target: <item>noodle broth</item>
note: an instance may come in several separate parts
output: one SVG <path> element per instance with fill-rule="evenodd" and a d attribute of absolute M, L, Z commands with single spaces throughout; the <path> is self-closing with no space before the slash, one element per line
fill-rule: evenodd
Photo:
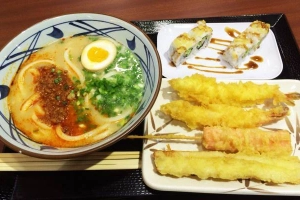
<path fill-rule="evenodd" d="M 114 133 L 127 123 L 138 107 L 143 95 L 144 85 L 144 80 L 141 67 L 139 61 L 131 51 L 123 45 L 111 40 L 117 46 L 117 54 L 113 61 L 105 70 L 91 71 L 85 69 L 82 64 L 81 59 L 83 49 L 92 42 L 101 38 L 97 37 L 79 36 L 80 37 L 67 38 L 51 44 L 32 54 L 20 67 L 11 84 L 8 99 L 8 103 L 12 118 L 16 127 L 34 141 L 55 147 L 76 147 L 94 143 Z"/>

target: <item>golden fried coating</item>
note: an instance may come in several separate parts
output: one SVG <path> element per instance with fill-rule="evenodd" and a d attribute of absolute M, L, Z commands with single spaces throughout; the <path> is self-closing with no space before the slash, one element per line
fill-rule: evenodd
<path fill-rule="evenodd" d="M 280 183 L 300 184 L 300 162 L 298 158 L 294 156 L 277 156 L 275 157 L 263 155 L 248 155 L 239 153 L 235 154 L 228 154 L 216 151 L 162 151 L 158 150 L 153 153 L 153 155 L 155 166 L 158 172 L 163 175 L 171 175 L 177 177 L 182 177 L 194 175 L 201 179 L 207 179 L 212 178 L 229 180 L 244 179 L 255 179 L 279 184 Z"/>
<path fill-rule="evenodd" d="M 271 123 L 279 120 L 286 116 L 289 112 L 288 107 L 282 106 L 275 107 L 271 109 L 267 110 L 256 108 L 252 108 L 246 110 L 240 107 L 226 105 L 224 104 L 212 104 L 201 106 L 195 105 L 187 101 L 183 100 L 176 100 L 163 105 L 159 108 L 162 112 L 170 116 L 174 119 L 179 120 L 185 122 L 188 127 L 192 129 L 203 129 L 204 126 L 221 126 L 235 128 L 252 128 L 257 127 Z"/>
<path fill-rule="evenodd" d="M 168 103 L 161 105 L 160 110 L 165 114 L 176 120 L 182 121 L 191 129 L 198 129 L 203 130 L 203 134 L 201 138 L 185 138 L 180 135 L 180 139 L 192 139 L 201 142 L 206 151 L 190 152 L 192 151 L 173 151 L 169 149 L 162 151 L 157 150 L 153 152 L 154 163 L 157 170 L 160 174 L 181 177 L 195 175 L 201 179 L 207 179 L 212 178 L 228 180 L 245 179 L 253 179 L 276 183 L 285 183 L 300 184 L 300 160 L 295 156 L 291 156 L 293 148 L 291 142 L 291 137 L 289 132 L 284 130 L 272 131 L 261 129 L 261 126 L 273 123 L 282 119 L 289 114 L 289 107 L 284 104 L 294 105 L 294 100 L 300 99 L 300 94 L 297 93 L 285 94 L 280 91 L 279 85 L 259 84 L 250 81 L 230 83 L 217 82 L 215 78 L 210 78 L 199 74 L 195 74 L 189 77 L 172 79 L 169 82 L 171 86 L 178 94 L 181 99 L 172 101 Z M 272 101 L 273 105 L 268 104 L 263 107 L 258 105 Z"/>
<path fill-rule="evenodd" d="M 169 80 L 169 82 L 172 88 L 177 91 L 179 96 L 184 100 L 193 101 L 197 102 L 201 104 L 225 104 L 239 106 L 251 106 L 264 103 L 265 100 L 272 99 L 274 104 L 278 104 L 279 102 L 283 102 L 289 104 L 293 104 L 293 99 L 288 98 L 285 94 L 281 92 L 278 85 L 260 84 L 256 84 L 250 81 L 246 82 L 227 83 L 221 82 L 217 82 L 215 78 L 210 77 L 206 77 L 202 75 L 198 74 L 194 74 L 183 78 L 177 78 Z M 290 96 L 293 98 L 298 96 Z"/>
<path fill-rule="evenodd" d="M 257 128 L 245 128 L 243 129 L 239 128 L 217 127 L 204 127 L 203 131 L 202 142 L 203 146 L 208 150 L 216 150 L 229 152 L 233 153 L 237 152 L 258 153 L 266 153 L 276 155 L 291 155 L 292 151 L 291 139 L 289 131 L 284 130 L 280 130 L 272 131 L 264 130 Z"/>

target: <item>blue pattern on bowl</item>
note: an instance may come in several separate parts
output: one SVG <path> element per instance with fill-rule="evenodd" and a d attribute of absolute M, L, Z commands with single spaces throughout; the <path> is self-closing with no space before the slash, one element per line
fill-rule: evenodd
<path fill-rule="evenodd" d="M 0 79 L 4 79 L 5 75 L 14 71 L 13 75 L 21 65 L 31 54 L 47 45 L 48 43 L 64 37 L 84 35 L 100 35 L 114 39 L 126 46 L 133 51 L 140 60 L 145 76 L 145 94 L 135 116 L 120 130 L 99 143 L 105 143 L 112 137 L 125 130 L 136 123 L 141 121 L 140 119 L 145 117 L 147 113 L 143 112 L 151 105 L 152 98 L 156 96 L 160 85 L 161 71 L 156 69 L 161 67 L 157 65 L 160 61 L 157 53 L 154 59 L 155 50 L 147 49 L 150 43 L 138 32 L 136 33 L 131 30 L 120 25 L 114 22 L 116 21 L 120 23 L 119 19 L 114 18 L 112 19 L 108 16 L 89 14 L 87 16 L 84 14 L 72 15 L 79 19 L 70 20 L 71 15 L 65 17 L 67 19 L 62 21 L 59 17 L 44 21 L 26 30 L 17 37 L 17 44 L 10 44 L 3 50 L 8 51 L 5 59 L 1 59 L 2 51 L 0 54 Z M 7 109 L 5 98 L 8 94 L 10 81 L 7 81 L 7 85 L 0 85 L 0 114 L 1 130 L 11 141 L 9 142 L 17 141 L 16 147 L 26 146 L 25 152 L 33 150 L 38 156 L 40 150 L 49 152 L 59 155 L 65 155 L 77 149 L 88 150 L 96 148 L 98 144 L 92 144 L 84 147 L 63 149 L 50 147 L 35 143 L 17 129 L 14 125 Z M 106 21 L 101 19 L 96 19 L 102 17 L 111 19 Z M 23 35 L 28 35 L 25 39 Z M 14 76 L 10 74 L 11 79 Z M 122 20 L 121 23 L 125 24 Z"/>

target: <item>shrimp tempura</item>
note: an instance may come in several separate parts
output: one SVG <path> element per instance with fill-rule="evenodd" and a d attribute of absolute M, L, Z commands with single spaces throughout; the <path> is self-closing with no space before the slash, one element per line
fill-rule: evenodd
<path fill-rule="evenodd" d="M 275 122 L 281 119 L 286 116 L 289 112 L 289 108 L 285 106 L 279 106 L 266 110 L 261 109 L 257 108 L 253 108 L 246 110 L 241 107 L 231 106 L 223 104 L 213 104 L 202 106 L 195 105 L 187 101 L 183 100 L 176 100 L 165 104 L 161 106 L 160 110 L 164 113 L 170 116 L 171 118 L 185 122 L 188 127 L 192 129 L 201 129 L 205 126 L 219 126 L 235 128 L 251 128 L 258 127 Z"/>
<path fill-rule="evenodd" d="M 178 94 L 182 99 L 189 101 L 193 101 L 202 104 L 225 104 L 237 106 L 251 106 L 261 104 L 270 99 L 273 100 L 273 104 L 275 105 L 282 102 L 293 106 L 293 100 L 299 99 L 300 95 L 287 95 L 281 92 L 278 85 L 262 84 L 257 84 L 251 81 L 243 82 L 242 81 L 238 82 L 231 83 L 217 82 L 216 78 L 208 77 L 199 74 L 195 74 L 182 78 L 177 78 L 169 80 L 171 86 Z"/>

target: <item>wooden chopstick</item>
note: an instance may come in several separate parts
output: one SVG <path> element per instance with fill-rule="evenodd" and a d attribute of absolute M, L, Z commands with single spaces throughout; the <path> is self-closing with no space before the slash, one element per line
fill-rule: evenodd
<path fill-rule="evenodd" d="M 128 151 L 126 152 L 96 152 L 85 156 L 69 159 L 64 159 L 60 160 L 54 159 L 43 159 L 27 156 L 23 154 L 17 153 L 0 153 L 0 171 L 64 171 L 87 170 L 110 170 L 133 169 L 139 169 L 141 164 L 140 161 L 140 151 Z"/>

